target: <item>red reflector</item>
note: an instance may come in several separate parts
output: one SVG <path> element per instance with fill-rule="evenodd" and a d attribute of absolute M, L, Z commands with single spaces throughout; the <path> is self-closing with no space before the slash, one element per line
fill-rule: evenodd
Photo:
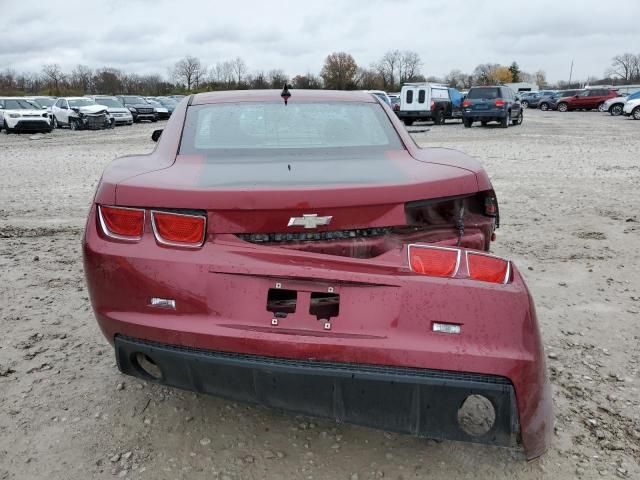
<path fill-rule="evenodd" d="M 413 272 L 431 276 L 446 277 L 453 277 L 458 270 L 460 251 L 452 249 L 442 248 L 424 247 L 410 246 L 409 251 L 410 267 Z"/>
<path fill-rule="evenodd" d="M 503 259 L 481 254 L 467 253 L 468 270 L 470 278 L 481 281 L 496 283 L 507 283 L 510 271 L 510 266 L 509 262 Z"/>
<path fill-rule="evenodd" d="M 503 107 L 505 104 L 504 100 L 500 99 L 496 99 L 495 104 L 496 107 Z"/>
<path fill-rule="evenodd" d="M 117 207 L 99 206 L 99 217 L 103 232 L 108 236 L 115 238 L 120 238 L 128 240 L 137 240 L 141 238 L 143 233 L 145 212 L 140 209 L 134 209 Z"/>
<path fill-rule="evenodd" d="M 471 106 L 471 102 L 468 100 L 464 100 L 462 104 L 463 107 L 467 107 Z"/>
<path fill-rule="evenodd" d="M 200 246 L 204 242 L 206 221 L 205 217 L 201 216 L 178 214 L 164 212 L 152 211 L 152 221 L 155 235 L 158 241 L 164 244 L 180 246 Z"/>

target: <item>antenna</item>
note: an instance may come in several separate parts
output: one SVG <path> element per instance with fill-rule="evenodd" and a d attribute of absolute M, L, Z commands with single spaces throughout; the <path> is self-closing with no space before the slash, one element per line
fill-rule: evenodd
<path fill-rule="evenodd" d="M 288 104 L 288 100 L 291 96 L 291 94 L 289 91 L 288 86 L 285 82 L 283 89 L 281 93 L 281 96 L 283 99 L 286 106 Z"/>

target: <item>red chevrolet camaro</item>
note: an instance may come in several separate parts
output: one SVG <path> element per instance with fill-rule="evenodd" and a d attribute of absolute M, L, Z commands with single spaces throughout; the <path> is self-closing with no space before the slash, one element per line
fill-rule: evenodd
<path fill-rule="evenodd" d="M 419 149 L 390 108 L 366 92 L 282 90 L 201 93 L 184 99 L 174 111 L 151 154 L 118 158 L 105 169 L 92 204 L 84 235 L 84 264 L 92 305 L 103 333 L 113 346 L 121 372 L 163 384 L 292 411 L 431 438 L 472 441 L 504 446 L 522 446 L 528 459 L 543 454 L 549 443 L 553 427 L 551 395 L 534 305 L 522 277 L 512 261 L 488 254 L 499 216 L 496 197 L 487 175 L 477 161 L 457 151 L 441 148 Z"/>

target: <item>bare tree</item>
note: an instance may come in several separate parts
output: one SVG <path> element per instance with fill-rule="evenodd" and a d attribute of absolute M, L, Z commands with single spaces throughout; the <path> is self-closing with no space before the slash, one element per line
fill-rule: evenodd
<path fill-rule="evenodd" d="M 55 64 L 45 64 L 42 69 L 44 75 L 48 81 L 50 92 L 53 87 L 55 94 L 60 94 L 60 84 L 64 77 L 62 70 L 59 64 L 53 63 Z"/>
<path fill-rule="evenodd" d="M 400 58 L 399 79 L 400 87 L 405 82 L 414 81 L 419 74 L 422 63 L 421 58 L 417 52 L 407 50 L 402 53 Z"/>
<path fill-rule="evenodd" d="M 360 89 L 371 90 L 376 90 L 383 89 L 385 85 L 384 79 L 380 74 L 375 68 L 358 68 L 356 74 L 354 81 L 355 85 Z"/>
<path fill-rule="evenodd" d="M 269 71 L 267 75 L 269 82 L 271 88 L 282 88 L 289 80 L 288 76 L 284 72 L 282 69 L 274 69 Z"/>
<path fill-rule="evenodd" d="M 618 77 L 626 83 L 636 76 L 639 62 L 638 56 L 630 53 L 624 53 L 624 54 L 613 56 L 611 67 L 607 70 L 606 74 L 613 77 Z"/>
<path fill-rule="evenodd" d="M 237 84 L 240 85 L 244 77 L 247 73 L 247 67 L 243 59 L 239 57 L 237 57 L 231 61 L 232 70 L 236 78 Z"/>
<path fill-rule="evenodd" d="M 543 70 L 538 70 L 533 74 L 535 81 L 536 84 L 540 87 L 545 87 L 547 84 L 546 76 L 546 72 Z"/>
<path fill-rule="evenodd" d="M 357 65 L 352 55 L 344 52 L 336 52 L 327 56 L 323 67 L 321 73 L 326 88 L 333 89 L 341 89 L 339 90 L 349 89 L 354 87 L 354 80 L 357 70 Z"/>
<path fill-rule="evenodd" d="M 322 88 L 322 79 L 310 72 L 304 75 L 296 75 L 292 80 L 292 87 L 298 89 L 318 89 Z"/>
<path fill-rule="evenodd" d="M 375 64 L 375 68 L 381 76 L 384 82 L 384 87 L 389 90 L 395 90 L 396 76 L 399 75 L 402 67 L 402 51 L 395 49 L 397 50 L 391 50 L 385 53 L 381 59 Z"/>
<path fill-rule="evenodd" d="M 197 86 L 203 74 L 203 69 L 200 61 L 198 58 L 188 55 L 175 63 L 173 74 L 176 81 L 183 82 L 186 86 L 187 90 L 190 91 L 192 86 Z"/>
<path fill-rule="evenodd" d="M 92 89 L 92 85 L 93 71 L 87 66 L 79 64 L 74 69 L 71 73 L 69 78 L 72 88 L 81 92 L 84 94 L 89 93 Z"/>

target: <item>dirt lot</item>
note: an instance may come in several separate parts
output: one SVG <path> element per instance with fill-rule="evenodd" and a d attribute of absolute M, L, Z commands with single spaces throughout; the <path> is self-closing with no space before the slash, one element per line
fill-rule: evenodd
<path fill-rule="evenodd" d="M 84 284 L 79 244 L 85 216 L 102 169 L 115 156 L 151 150 L 150 133 L 157 125 L 137 125 L 104 132 L 57 131 L 43 139 L 31 140 L 29 135 L 0 135 L 0 393 L 0 479 L 140 478 L 147 479 L 216 478 L 224 479 L 301 478 L 317 479 L 420 478 L 640 478 L 640 162 L 640 122 L 593 112 L 566 113 L 527 111 L 523 126 L 506 129 L 473 127 L 470 131 L 457 122 L 414 134 L 423 146 L 451 146 L 482 159 L 498 193 L 503 221 L 494 251 L 515 260 L 525 274 L 537 304 L 554 391 L 556 432 L 552 448 L 542 459 L 527 463 L 520 452 L 477 445 L 432 441 L 287 414 L 155 386 L 118 374 L 112 350 L 95 325 Z"/>

